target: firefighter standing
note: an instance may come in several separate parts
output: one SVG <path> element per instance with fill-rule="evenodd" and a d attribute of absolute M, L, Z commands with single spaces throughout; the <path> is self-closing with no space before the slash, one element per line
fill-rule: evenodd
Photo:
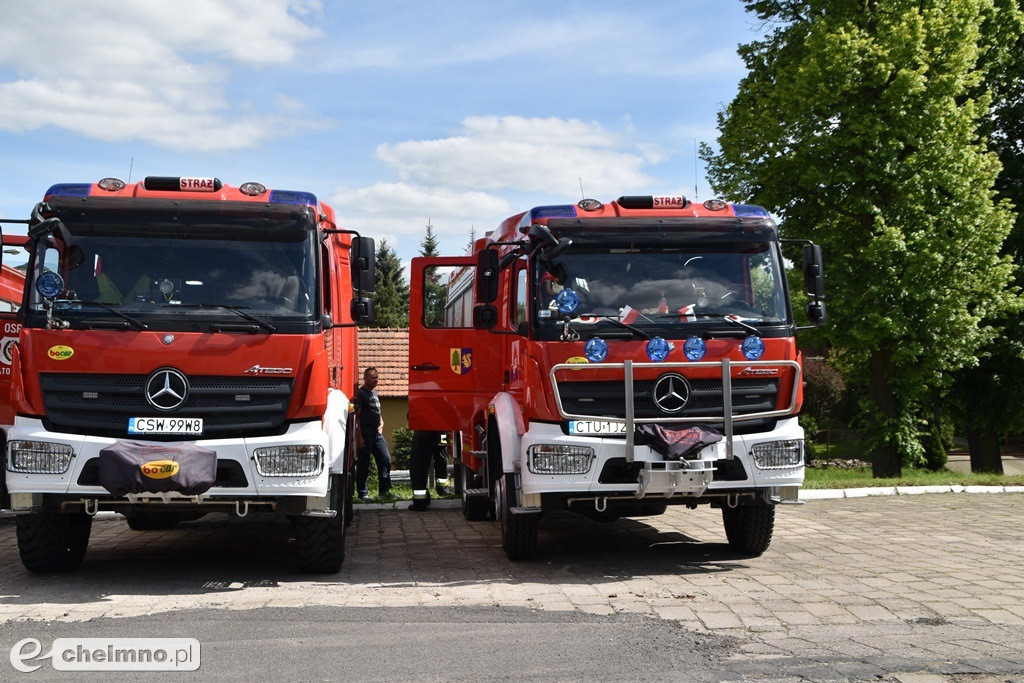
<path fill-rule="evenodd" d="M 435 470 L 436 492 L 442 496 L 450 493 L 447 483 L 447 459 L 445 450 L 441 445 L 441 431 L 416 430 L 413 435 L 410 462 L 410 478 L 413 491 L 413 501 L 408 509 L 416 511 L 425 511 L 430 503 L 430 496 L 428 488 L 428 479 L 430 467 L 434 465 Z"/>

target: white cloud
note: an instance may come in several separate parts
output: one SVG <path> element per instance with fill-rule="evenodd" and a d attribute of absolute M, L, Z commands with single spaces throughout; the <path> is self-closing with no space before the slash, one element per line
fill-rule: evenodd
<path fill-rule="evenodd" d="M 378 146 L 377 157 L 393 169 L 398 182 L 383 182 L 363 187 L 343 187 L 333 192 L 332 201 L 343 225 L 386 239 L 405 260 L 417 253 L 428 218 L 436 228 L 443 254 L 462 254 L 472 225 L 480 238 L 509 216 L 537 205 L 577 201 L 582 179 L 587 195 L 607 199 L 624 194 L 647 191 L 653 182 L 644 169 L 665 159 L 665 152 L 655 145 L 634 143 L 629 137 L 606 129 L 601 124 L 574 119 L 481 116 L 465 118 L 457 135 L 441 139 L 413 140 Z"/>
<path fill-rule="evenodd" d="M 238 0 L 228 3 L 179 0 L 173 3 L 126 3 L 115 0 L 96 0 L 87 4 L 70 4 L 55 0 L 7 4 L 0 30 L 0 61 L 18 76 L 0 83 L 0 129 L 20 133 L 51 125 L 103 141 L 142 140 L 178 150 L 223 151 L 251 147 L 267 137 L 324 125 L 304 114 L 294 101 L 269 96 L 271 112 L 236 111 L 225 95 L 225 84 L 233 77 L 251 78 L 255 68 L 293 62 L 302 43 L 318 36 L 319 30 L 303 21 L 319 7 L 282 0 Z"/>
<path fill-rule="evenodd" d="M 652 148 L 639 149 L 596 123 L 588 123 L 575 119 L 480 116 L 465 118 L 460 135 L 437 140 L 409 141 L 377 147 L 377 157 L 395 169 L 403 182 L 430 187 L 475 187 L 490 190 L 508 189 L 521 192 L 575 196 L 581 180 L 591 195 L 602 195 L 647 186 L 651 180 L 642 168 L 662 157 Z"/>
<path fill-rule="evenodd" d="M 382 182 L 363 187 L 341 187 L 333 192 L 329 201 L 335 208 L 340 225 L 377 238 L 385 238 L 405 259 L 417 253 L 429 219 L 442 243 L 442 254 L 459 254 L 467 242 L 471 226 L 475 226 L 479 237 L 514 211 L 506 199 L 483 192 L 466 189 L 416 186 L 403 183 Z"/>

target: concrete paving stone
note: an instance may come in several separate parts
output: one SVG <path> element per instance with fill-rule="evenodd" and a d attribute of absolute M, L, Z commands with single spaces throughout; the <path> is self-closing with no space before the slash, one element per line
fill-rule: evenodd
<path fill-rule="evenodd" d="M 972 610 L 974 614 L 990 622 L 997 624 L 1007 624 L 1024 625 L 1024 617 L 1021 616 L 1007 610 L 995 609 L 978 609 Z"/>
<path fill-rule="evenodd" d="M 715 612 L 699 611 L 697 614 L 698 619 L 709 629 L 717 631 L 723 629 L 742 628 L 743 624 L 740 618 L 732 612 Z"/>

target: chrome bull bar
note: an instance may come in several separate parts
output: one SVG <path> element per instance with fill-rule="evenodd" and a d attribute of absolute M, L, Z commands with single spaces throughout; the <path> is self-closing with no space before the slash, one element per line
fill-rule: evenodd
<path fill-rule="evenodd" d="M 789 405 L 782 409 L 737 415 L 733 414 L 731 369 L 733 362 L 728 358 L 724 358 L 719 362 L 645 362 L 639 363 L 628 360 L 621 363 L 554 364 L 549 373 L 558 411 L 562 418 L 568 420 L 587 420 L 625 424 L 626 460 L 632 463 L 635 445 L 634 434 L 636 424 L 657 423 L 703 423 L 722 424 L 727 458 L 733 459 L 733 437 L 734 423 L 795 415 L 797 395 L 802 375 L 800 363 L 791 360 L 777 361 L 745 361 L 740 364 L 744 367 L 759 367 L 779 369 L 781 386 L 781 369 L 787 367 L 794 369 Z M 636 418 L 634 414 L 634 368 L 670 370 L 701 368 L 721 368 L 723 408 L 720 415 L 708 415 L 647 418 Z M 621 418 L 604 415 L 589 415 L 568 413 L 563 405 L 556 373 L 563 371 L 601 371 L 618 369 L 623 371 L 625 406 L 625 416 Z"/>

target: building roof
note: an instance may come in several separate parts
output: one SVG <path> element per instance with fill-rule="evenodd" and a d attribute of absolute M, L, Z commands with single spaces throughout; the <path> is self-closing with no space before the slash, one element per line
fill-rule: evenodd
<path fill-rule="evenodd" d="M 358 333 L 359 339 L 360 382 L 365 369 L 372 366 L 378 369 L 379 382 L 377 388 L 378 395 L 382 397 L 408 397 L 409 328 L 361 328 Z"/>

